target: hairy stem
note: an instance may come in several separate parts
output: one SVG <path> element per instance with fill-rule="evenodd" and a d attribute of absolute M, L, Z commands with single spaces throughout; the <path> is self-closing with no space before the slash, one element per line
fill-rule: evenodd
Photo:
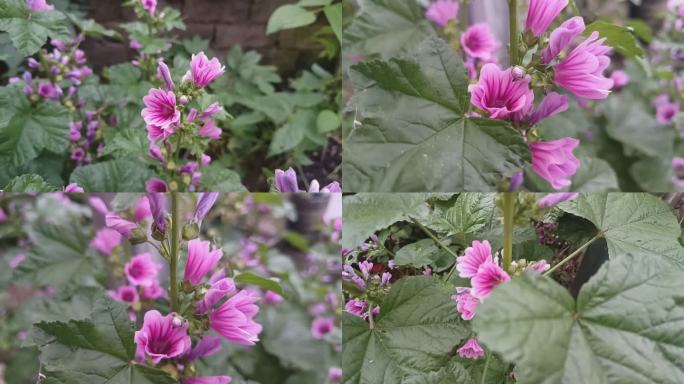
<path fill-rule="evenodd" d="M 170 298 L 171 310 L 175 312 L 178 308 L 178 295 L 177 272 L 177 268 L 179 249 L 179 224 L 180 216 L 178 200 L 178 193 L 174 192 L 171 195 L 171 217 L 172 215 L 171 224 L 171 251 L 169 256 L 170 262 L 170 293 L 169 291 Z"/>
<path fill-rule="evenodd" d="M 513 232 L 515 209 L 517 198 L 517 192 L 503 192 L 503 214 L 504 228 L 503 233 L 504 237 L 503 242 L 503 269 L 507 272 L 512 262 L 513 240 Z"/>
<path fill-rule="evenodd" d="M 519 56 L 518 37 L 517 3 L 517 0 L 508 0 L 509 6 L 509 58 L 511 67 L 520 64 Z"/>
<path fill-rule="evenodd" d="M 374 329 L 373 306 L 374 308 L 373 302 L 371 302 L 369 301 L 368 317 L 369 325 L 369 329 Z"/>
<path fill-rule="evenodd" d="M 543 276 L 550 276 L 553 272 L 566 263 L 578 255 L 586 248 L 596 240 L 600 238 L 604 234 L 599 233 L 590 240 L 577 249 L 572 253 L 543 274 Z"/>
<path fill-rule="evenodd" d="M 449 248 L 440 240 L 427 228 L 424 226 L 414 218 L 411 218 L 414 224 L 415 224 L 426 234 L 442 248 L 446 251 L 456 259 L 458 256 L 454 251 Z M 446 277 L 446 281 L 448 281 L 456 268 L 456 263 L 454 265 Z"/>

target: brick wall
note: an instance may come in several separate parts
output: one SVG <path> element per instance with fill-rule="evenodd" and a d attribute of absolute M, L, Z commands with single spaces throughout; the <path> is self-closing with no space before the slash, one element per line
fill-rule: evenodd
<path fill-rule="evenodd" d="M 226 53 L 232 46 L 240 44 L 244 49 L 254 49 L 262 53 L 265 63 L 276 65 L 284 75 L 288 75 L 315 62 L 318 54 L 318 49 L 311 37 L 317 28 L 313 27 L 281 32 L 277 34 L 266 36 L 266 24 L 272 12 L 280 5 L 295 2 L 294 0 L 159 0 L 158 9 L 167 5 L 180 10 L 187 28 L 185 31 L 178 31 L 177 35 L 182 38 L 198 35 L 210 41 L 210 46 L 224 63 Z M 135 54 L 123 43 L 90 39 L 83 45 L 90 59 L 97 67 L 129 61 Z M 135 15 L 129 8 L 121 7 L 122 0 L 89 0 L 91 7 L 90 16 L 99 22 L 111 28 L 118 23 L 133 20 Z"/>

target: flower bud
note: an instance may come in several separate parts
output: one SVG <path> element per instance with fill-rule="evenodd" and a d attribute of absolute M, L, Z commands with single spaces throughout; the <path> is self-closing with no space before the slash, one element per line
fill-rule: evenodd
<path fill-rule="evenodd" d="M 152 236 L 155 240 L 162 241 L 166 238 L 166 236 L 165 229 L 163 230 L 158 227 L 158 226 L 153 224 L 152 227 Z M 170 226 L 170 219 L 169 221 L 167 217 L 166 222 L 164 228 L 167 228 Z"/>
<path fill-rule="evenodd" d="M 138 244 L 145 243 L 147 240 L 147 235 L 144 229 L 139 226 L 138 226 L 131 231 L 131 236 L 128 240 L 133 244 Z"/>
<path fill-rule="evenodd" d="M 188 97 L 186 95 L 183 95 L 179 98 L 180 104 L 184 105 L 187 105 L 189 101 Z"/>
<path fill-rule="evenodd" d="M 199 227 L 197 223 L 193 221 L 192 222 L 186 223 L 183 227 L 182 232 L 182 236 L 183 240 L 187 241 L 198 238 L 199 234 Z"/>
<path fill-rule="evenodd" d="M 512 69 L 512 76 L 514 80 L 514 81 L 523 79 L 525 77 L 526 73 L 525 69 L 519 66 L 517 66 Z"/>

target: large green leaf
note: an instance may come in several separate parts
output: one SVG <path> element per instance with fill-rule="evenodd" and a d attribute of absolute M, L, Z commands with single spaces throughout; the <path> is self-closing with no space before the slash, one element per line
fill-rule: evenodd
<path fill-rule="evenodd" d="M 415 1 L 377 0 L 369 0 L 361 3 L 360 14 L 355 17 L 350 25 L 344 29 L 343 46 L 349 52 L 372 56 L 377 55 L 384 58 L 388 58 L 419 44 L 427 37 L 436 35 L 434 29 L 424 17 L 422 7 Z"/>
<path fill-rule="evenodd" d="M 416 242 L 408 244 L 397 251 L 394 260 L 398 266 L 402 266 L 409 265 L 418 268 L 430 265 L 437 266 L 437 271 L 455 262 L 454 257 L 436 244 L 434 240 L 430 239 L 423 239 Z"/>
<path fill-rule="evenodd" d="M 49 384 L 103 384 L 107 383 L 128 384 L 172 384 L 178 382 L 163 371 L 135 362 L 135 345 L 133 339 L 134 330 L 126 308 L 122 303 L 116 303 L 106 296 L 96 302 L 89 319 L 38 323 L 34 325 L 44 333 L 40 347 L 41 353 L 42 372 L 45 376 L 44 383 Z"/>
<path fill-rule="evenodd" d="M 361 193 L 353 196 L 346 196 L 343 200 L 343 213 L 345 224 L 342 242 L 343 247 L 355 247 L 359 245 L 376 231 L 385 228 L 398 221 L 408 220 L 412 217 L 419 218 L 427 215 L 429 210 L 426 200 L 430 195 L 426 194 L 381 194 Z"/>
<path fill-rule="evenodd" d="M 8 114 L 0 118 L 6 125 L 0 125 L 0 163 L 18 166 L 37 158 L 44 149 L 54 153 L 62 153 L 66 151 L 69 143 L 68 113 L 65 108 L 55 102 L 41 102 L 33 106 L 28 100 L 16 87 L 0 88 L 0 102 L 3 106 L 0 113 Z"/>
<path fill-rule="evenodd" d="M 614 24 L 612 23 L 598 20 L 587 26 L 584 34 L 588 35 L 595 31 L 598 31 L 601 38 L 606 38 L 606 44 L 614 48 L 619 53 L 624 56 L 632 58 L 643 56 L 644 52 L 637 39 L 632 29 Z"/>
<path fill-rule="evenodd" d="M 495 201 L 495 194 L 491 193 L 462 193 L 458 197 L 453 206 L 445 210 L 440 209 L 436 209 L 434 215 L 431 215 L 425 224 L 435 231 L 445 233 L 446 236 L 462 236 L 485 230 L 491 229 L 494 218 L 497 212 Z"/>
<path fill-rule="evenodd" d="M 473 324 L 480 341 L 509 361 L 516 364 L 516 377 L 518 382 L 528 384 L 570 384 L 657 383 L 672 384 L 684 382 L 684 296 L 684 281 L 681 270 L 672 267 L 666 259 L 621 255 L 605 264 L 593 278 L 581 289 L 576 303 L 566 289 L 550 279 L 536 274 L 526 274 L 501 285 L 479 306 Z"/>
<path fill-rule="evenodd" d="M 591 193 L 581 195 L 575 200 L 561 204 L 560 208 L 567 212 L 591 221 L 606 239 L 610 257 L 619 257 L 625 254 L 630 254 L 648 259 L 664 256 L 678 264 L 684 266 L 684 250 L 678 240 L 681 233 L 681 229 L 677 220 L 670 207 L 655 196 L 643 193 Z"/>
<path fill-rule="evenodd" d="M 266 34 L 271 34 L 283 30 L 296 28 L 312 24 L 316 21 L 316 14 L 313 12 L 296 5 L 286 4 L 275 9 L 268 22 Z"/>
<path fill-rule="evenodd" d="M 202 168 L 202 174 L 201 183 L 205 191 L 226 192 L 241 192 L 246 191 L 246 188 L 242 185 L 240 176 L 236 171 L 222 167 L 219 163 L 214 163 L 210 165 Z"/>
<path fill-rule="evenodd" d="M 51 185 L 47 184 L 41 176 L 33 174 L 26 174 L 24 175 L 15 177 L 2 189 L 6 192 L 53 192 L 57 191 L 57 188 Z"/>
<path fill-rule="evenodd" d="M 143 164 L 135 161 L 127 160 L 113 160 L 82 167 L 75 170 L 70 177 L 71 182 L 79 184 L 87 192 L 109 192 L 113 191 L 122 192 L 141 192 L 145 191 L 145 181 L 154 176 L 152 171 Z"/>
<path fill-rule="evenodd" d="M 60 12 L 56 11 L 29 11 L 25 0 L 3 0 L 0 4 L 0 30 L 8 33 L 14 46 L 21 53 L 26 56 L 36 53 L 46 41 L 48 37 L 65 40 L 71 35 L 66 16 Z"/>
<path fill-rule="evenodd" d="M 469 331 L 459 317 L 451 297 L 453 290 L 443 285 L 437 278 L 421 276 L 403 278 L 393 285 L 389 293 L 380 304 L 380 312 L 372 330 L 366 321 L 358 317 L 345 313 L 343 319 L 343 348 L 344 384 L 388 383 L 401 383 L 405 377 L 412 383 L 439 383 L 440 381 L 420 380 L 434 375 L 445 367 L 450 360 L 450 351 L 469 335 Z"/>
<path fill-rule="evenodd" d="M 507 122 L 495 120 L 465 118 L 469 103 L 468 80 L 462 61 L 443 40 L 432 38 L 421 44 L 410 58 L 385 61 L 376 60 L 353 66 L 353 76 L 357 85 L 357 92 L 352 102 L 359 122 L 344 143 L 343 170 L 345 191 L 418 191 L 495 190 L 498 183 L 505 177 L 509 177 L 530 161 L 529 149 L 516 130 Z"/>

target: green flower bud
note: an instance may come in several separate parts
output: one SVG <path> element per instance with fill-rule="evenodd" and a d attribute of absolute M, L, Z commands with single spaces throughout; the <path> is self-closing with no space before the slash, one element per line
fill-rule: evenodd
<path fill-rule="evenodd" d="M 183 240 L 187 241 L 192 240 L 198 238 L 200 230 L 198 224 L 193 221 L 185 224 L 182 229 L 182 236 Z"/>

